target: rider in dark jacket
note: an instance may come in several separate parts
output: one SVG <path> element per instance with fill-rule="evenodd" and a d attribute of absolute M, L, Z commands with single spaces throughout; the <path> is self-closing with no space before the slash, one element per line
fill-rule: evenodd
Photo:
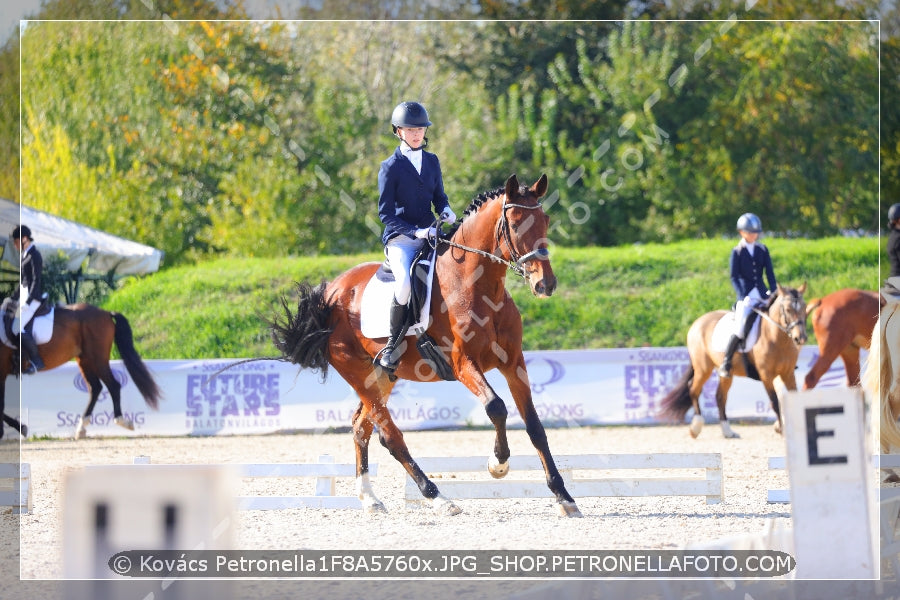
<path fill-rule="evenodd" d="M 723 362 L 719 367 L 717 373 L 720 378 L 731 377 L 732 358 L 739 345 L 745 340 L 755 320 L 756 315 L 752 309 L 766 305 L 766 298 L 772 297 L 777 287 L 771 258 L 767 248 L 757 241 L 762 229 L 760 218 L 752 213 L 745 213 L 738 219 L 737 228 L 742 239 L 732 250 L 730 261 L 731 282 L 736 293 L 737 301 L 735 308 L 736 328 L 727 345 Z M 767 288 L 763 280 L 764 274 L 769 284 Z"/>
<path fill-rule="evenodd" d="M 378 209 L 380 218 L 385 226 L 382 238 L 386 255 L 395 278 L 394 291 L 390 312 L 390 336 L 385 346 L 375 358 L 375 364 L 391 374 L 396 369 L 402 352 L 400 348 L 408 326 L 408 304 L 411 294 L 410 267 L 416 253 L 428 237 L 436 237 L 435 219 L 431 209 L 440 214 L 441 222 L 454 223 L 456 219 L 444 191 L 440 164 L 436 155 L 422 149 L 427 145 L 426 130 L 431 124 L 425 107 L 417 102 L 402 102 L 393 110 L 391 122 L 393 132 L 401 141 L 399 147 L 381 165 L 378 176 L 379 198 Z"/>
<path fill-rule="evenodd" d="M 34 245 L 30 229 L 26 225 L 16 226 L 11 235 L 14 245 L 20 254 L 20 287 L 16 289 L 12 295 L 12 299 L 18 302 L 21 309 L 19 319 L 13 323 L 13 334 L 19 334 L 21 348 L 27 353 L 30 363 L 28 369 L 23 371 L 23 374 L 30 374 L 44 368 L 44 364 L 40 356 L 37 345 L 32 335 L 32 319 L 35 313 L 40 306 L 43 294 L 42 275 L 42 256 Z"/>

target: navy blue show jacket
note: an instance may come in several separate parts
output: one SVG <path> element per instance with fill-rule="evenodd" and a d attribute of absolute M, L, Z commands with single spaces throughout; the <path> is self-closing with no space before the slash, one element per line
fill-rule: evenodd
<path fill-rule="evenodd" d="M 745 299 L 750 293 L 755 287 L 764 299 L 770 291 L 774 292 L 777 286 L 771 258 L 768 250 L 763 244 L 756 242 L 753 257 L 743 245 L 739 244 L 733 248 L 730 261 L 731 282 L 739 300 Z M 764 272 L 769 285 L 768 289 L 764 284 L 763 278 Z"/>
<path fill-rule="evenodd" d="M 385 227 L 382 237 L 383 245 L 398 235 L 405 235 L 414 239 L 416 229 L 432 226 L 435 219 L 431 206 L 438 215 L 449 206 L 448 198 L 444 190 L 440 165 L 437 155 L 423 150 L 421 176 L 410 161 L 403 155 L 398 147 L 392 155 L 382 162 L 378 175 L 379 199 L 378 208 L 379 216 Z"/>

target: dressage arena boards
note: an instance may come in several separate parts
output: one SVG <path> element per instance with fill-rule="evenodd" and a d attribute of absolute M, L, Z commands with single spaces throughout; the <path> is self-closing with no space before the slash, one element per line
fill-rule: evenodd
<path fill-rule="evenodd" d="M 784 442 L 768 424 L 734 424 L 742 439 L 724 440 L 717 425 L 708 425 L 697 440 L 690 439 L 687 426 L 547 428 L 553 454 L 624 454 L 689 452 L 722 454 L 724 502 L 708 504 L 703 496 L 576 498 L 584 519 L 559 519 L 552 498 L 457 500 L 464 513 L 453 517 L 439 517 L 426 508 L 407 507 L 404 495 L 405 471 L 374 438 L 370 447 L 370 461 L 379 465 L 374 490 L 387 507 L 388 514 L 367 515 L 357 509 L 299 509 L 239 511 L 234 544 L 241 549 L 421 549 L 673 549 L 739 535 L 760 533 L 770 526 L 790 526 L 790 507 L 767 504 L 769 486 L 787 487 L 768 468 L 768 458 L 785 454 Z M 147 455 L 157 464 L 315 463 L 325 453 L 337 463 L 354 463 L 354 448 L 350 432 L 322 434 L 187 438 L 90 438 L 76 442 L 67 440 L 35 441 L 22 443 L 22 461 L 31 464 L 32 511 L 21 516 L 21 574 L 24 579 L 51 579 L 63 576 L 62 484 L 66 470 L 89 465 L 133 464 L 135 456 Z M 405 437 L 413 456 L 485 456 L 485 462 L 494 440 L 493 430 L 406 432 Z M 316 494 L 314 478 L 264 478 L 242 480 L 240 496 L 295 496 Z M 508 433 L 512 455 L 535 454 L 524 430 L 515 428 Z M 334 492 L 339 496 L 354 496 L 354 479 L 338 477 Z M 618 471 L 602 474 L 609 477 L 648 477 L 651 473 Z M 3 528 L 13 528 L 15 516 L 3 511 Z M 509 478 L 525 478 L 512 463 Z M 433 479 L 439 488 L 448 475 Z M 543 481 L 542 473 L 529 473 Z M 694 476 L 704 477 L 699 468 Z"/>

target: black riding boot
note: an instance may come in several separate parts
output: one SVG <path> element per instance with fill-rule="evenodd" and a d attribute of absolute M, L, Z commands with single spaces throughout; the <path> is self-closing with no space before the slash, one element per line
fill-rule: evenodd
<path fill-rule="evenodd" d="M 401 346 L 408 328 L 408 306 L 399 304 L 394 298 L 391 303 L 390 314 L 390 336 L 383 350 L 377 355 L 375 363 L 391 374 L 396 370 L 402 353 L 398 348 Z"/>
<path fill-rule="evenodd" d="M 20 344 L 22 349 L 28 356 L 30 364 L 27 370 L 22 371 L 23 374 L 31 374 L 44 368 L 44 364 L 39 354 L 38 348 L 30 331 L 27 328 L 20 333 Z"/>
<path fill-rule="evenodd" d="M 732 358 L 741 340 L 738 336 L 733 334 L 729 340 L 726 347 L 724 360 L 717 370 L 718 378 L 726 378 L 731 377 L 732 362 Z"/>

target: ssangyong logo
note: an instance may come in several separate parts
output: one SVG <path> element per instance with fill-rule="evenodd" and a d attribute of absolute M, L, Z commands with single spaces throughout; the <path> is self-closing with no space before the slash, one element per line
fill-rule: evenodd
<path fill-rule="evenodd" d="M 73 383 L 76 389 L 86 393 L 89 392 L 89 386 L 80 372 L 74 378 Z M 114 379 L 123 387 L 127 385 L 129 380 L 127 374 L 121 370 L 113 368 L 112 371 Z"/>
<path fill-rule="evenodd" d="M 530 382 L 530 386 L 533 392 L 539 394 L 543 392 L 546 387 L 562 379 L 565 374 L 565 368 L 560 362 L 544 357 L 538 357 L 526 360 L 526 365 Z"/>

